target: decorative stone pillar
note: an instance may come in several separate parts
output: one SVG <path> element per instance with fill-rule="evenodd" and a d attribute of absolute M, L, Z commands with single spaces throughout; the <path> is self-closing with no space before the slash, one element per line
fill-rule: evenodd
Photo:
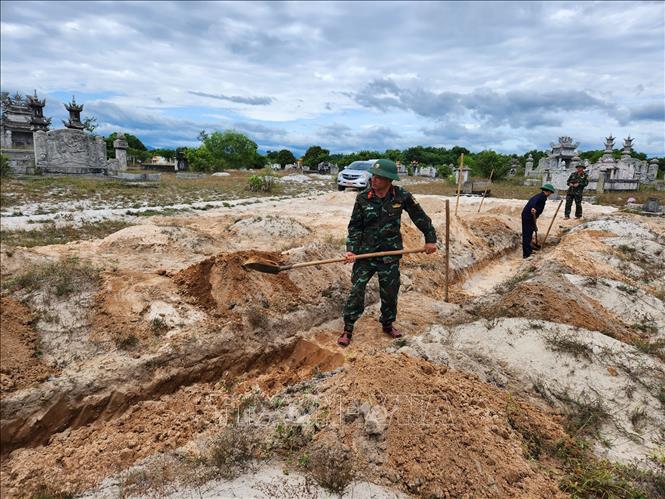
<path fill-rule="evenodd" d="M 462 168 L 461 169 L 462 179 L 462 183 L 467 182 L 469 179 L 469 175 L 470 169 L 465 167 L 464 167 Z M 456 184 L 459 182 L 460 168 L 456 168 L 455 171 L 455 180 Z"/>
<path fill-rule="evenodd" d="M 596 193 L 599 194 L 603 194 L 604 192 L 605 174 L 602 170 L 599 174 L 596 186 Z"/>
<path fill-rule="evenodd" d="M 120 133 L 117 138 L 113 143 L 113 145 L 115 152 L 115 156 L 118 161 L 120 171 L 121 170 L 127 170 L 127 154 L 128 144 L 123 133 Z"/>

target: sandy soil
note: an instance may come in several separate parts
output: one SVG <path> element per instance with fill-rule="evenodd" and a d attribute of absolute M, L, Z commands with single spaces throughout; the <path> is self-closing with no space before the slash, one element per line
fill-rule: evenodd
<path fill-rule="evenodd" d="M 444 303 L 444 253 L 408 255 L 403 260 L 398 325 L 408 336 L 400 343 L 380 333 L 376 281 L 368 287 L 366 314 L 358 322 L 352 345 L 343 351 L 334 343 L 342 328 L 341 311 L 350 286 L 350 265 L 334 264 L 270 274 L 244 270 L 242 264 L 254 257 L 293 263 L 340 256 L 355 195 L 350 191 L 288 199 L 274 199 L 170 217 L 152 217 L 100 240 L 26 249 L 2 249 L 1 272 L 7 279 L 41 262 L 74 256 L 101 269 L 100 285 L 44 307 L 38 291 L 3 298 L 2 356 L 3 396 L 0 414 L 3 454 L 0 476 L 3 497 L 19 497 L 48 482 L 68 491 L 94 491 L 105 479 L 117 487 L 122 473 L 162 453 L 179 453 L 223 428 L 248 392 L 305 401 L 314 392 L 322 409 L 312 446 L 343 445 L 365 480 L 415 495 L 522 497 L 557 497 L 561 464 L 549 457 L 529 457 L 530 434 L 548 445 L 567 437 L 560 423 L 572 400 L 599 394 L 611 415 L 594 438 L 597 454 L 623 463 L 638 460 L 646 467 L 649 455 L 663 447 L 663 403 L 659 394 L 664 367 L 655 342 L 663 338 L 665 311 L 663 300 L 665 221 L 616 213 L 613 208 L 585 205 L 585 221 L 555 221 L 549 244 L 530 261 L 520 259 L 520 201 L 486 199 L 482 214 L 476 214 L 479 198 L 463 198 L 450 227 L 451 303 Z M 417 196 L 441 237 L 444 233 L 445 197 Z M 406 248 L 423 245 L 422 235 L 405 216 L 403 234 Z M 431 401 L 424 416 L 421 405 L 397 401 L 396 394 Z M 62 319 L 29 321 L 29 314 L 46 311 Z M 549 203 L 540 223 L 547 227 L 556 207 Z M 17 355 L 5 356 L 5 342 L 23 345 L 10 350 Z M 644 412 L 639 426 L 632 424 L 636 410 Z M 39 359 L 34 356 L 37 340 L 45 351 Z M 562 349 L 576 343 L 577 356 Z M 323 372 L 335 373 L 321 382 Z"/>
<path fill-rule="evenodd" d="M 34 320 L 30 311 L 25 305 L 9 297 L 3 297 L 0 306 L 0 320 L 2 324 L 2 333 L 0 337 L 0 397 L 14 391 L 26 388 L 36 383 L 43 381 L 53 374 L 57 374 L 57 369 L 49 367 L 42 361 L 38 335 L 31 324 Z"/>

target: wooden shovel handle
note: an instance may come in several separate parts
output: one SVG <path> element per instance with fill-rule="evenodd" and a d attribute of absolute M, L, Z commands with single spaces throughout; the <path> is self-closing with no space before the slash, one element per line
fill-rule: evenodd
<path fill-rule="evenodd" d="M 356 255 L 356 260 L 365 259 L 375 257 L 390 256 L 414 253 L 421 253 L 426 251 L 426 248 L 422 247 L 423 248 L 401 250 L 397 250 L 369 253 Z M 345 257 L 340 258 L 330 259 L 299 263 L 287 266 L 283 269 L 292 269 L 315 265 L 320 265 L 347 261 Z"/>

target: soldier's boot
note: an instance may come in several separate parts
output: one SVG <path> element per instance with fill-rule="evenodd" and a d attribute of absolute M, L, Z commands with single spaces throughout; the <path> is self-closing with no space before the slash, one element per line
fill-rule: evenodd
<path fill-rule="evenodd" d="M 341 336 L 337 339 L 337 344 L 343 347 L 345 347 L 349 345 L 352 339 L 352 329 L 347 328 L 346 326 Z"/>
<path fill-rule="evenodd" d="M 383 332 L 389 335 L 393 338 L 397 339 L 403 337 L 403 334 L 393 326 L 391 325 L 386 325 L 384 324 L 382 330 L 383 328 Z"/>

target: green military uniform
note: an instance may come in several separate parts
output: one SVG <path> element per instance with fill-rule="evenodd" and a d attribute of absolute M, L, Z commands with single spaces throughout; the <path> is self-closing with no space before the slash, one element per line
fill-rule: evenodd
<path fill-rule="evenodd" d="M 358 194 L 348 228 L 347 251 L 357 254 L 403 249 L 400 227 L 402 211 L 406 210 L 414 223 L 424 233 L 426 243 L 436 243 L 436 233 L 431 221 L 409 191 L 397 186 L 391 186 L 386 196 L 382 200 L 369 188 Z M 385 328 L 390 327 L 396 318 L 400 278 L 399 263 L 401 256 L 393 256 L 358 260 L 354 262 L 352 274 L 352 288 L 343 312 L 345 331 L 351 332 L 355 323 L 364 311 L 366 285 L 374 274 L 378 274 L 381 302 L 381 322 Z"/>
<path fill-rule="evenodd" d="M 570 175 L 567 182 L 568 188 L 565 206 L 565 212 L 564 214 L 566 218 L 570 216 L 571 209 L 573 201 L 575 201 L 575 217 L 579 219 L 582 215 L 582 196 L 584 188 L 589 184 L 588 176 L 586 172 L 579 173 L 576 171 Z M 577 187 L 572 187 L 574 183 L 578 183 Z"/>

